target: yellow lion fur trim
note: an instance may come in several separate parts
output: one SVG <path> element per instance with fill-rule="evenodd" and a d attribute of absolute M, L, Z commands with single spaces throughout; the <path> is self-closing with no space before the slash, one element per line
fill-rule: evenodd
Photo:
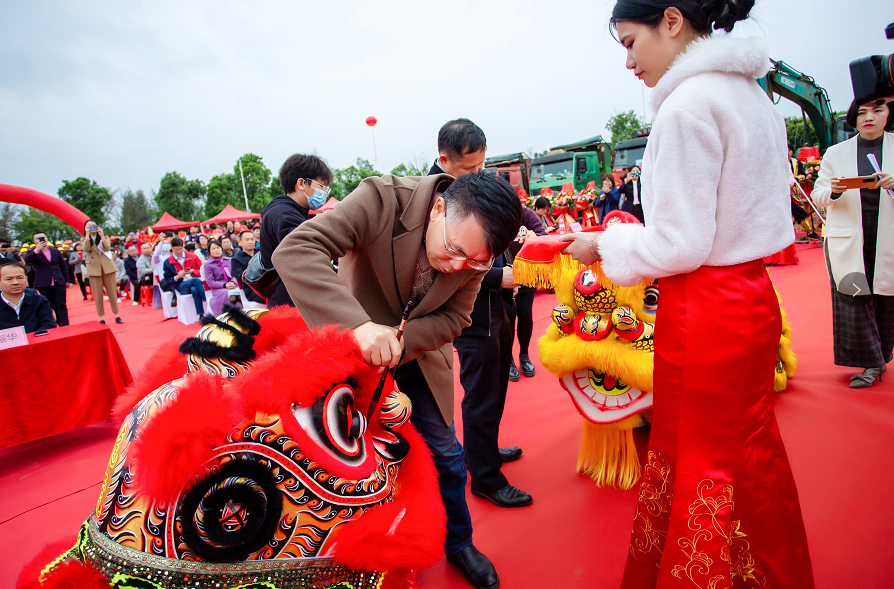
<path fill-rule="evenodd" d="M 779 346 L 777 364 L 774 380 L 774 388 L 777 393 L 787 388 L 787 380 L 793 378 L 798 365 L 798 360 L 792 348 L 792 329 L 781 302 L 781 298 L 777 290 L 776 294 L 780 304 L 780 309 L 782 320 L 782 331 Z"/>
<path fill-rule="evenodd" d="M 616 377 L 626 384 L 633 386 L 643 391 L 652 391 L 653 381 L 653 354 L 634 349 L 628 341 L 619 339 L 613 334 L 604 340 L 588 342 L 574 335 L 560 337 L 558 328 L 552 324 L 538 341 L 541 362 L 548 371 L 556 375 L 570 374 L 577 370 L 593 368 Z"/>

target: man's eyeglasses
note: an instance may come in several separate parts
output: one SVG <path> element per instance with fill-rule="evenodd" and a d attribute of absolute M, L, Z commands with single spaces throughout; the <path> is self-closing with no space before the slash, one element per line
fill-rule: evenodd
<path fill-rule="evenodd" d="M 316 184 L 320 189 L 322 191 L 328 196 L 330 193 L 331 188 L 327 186 L 323 185 L 315 180 L 311 179 L 305 179 L 306 182 L 311 185 Z"/>
<path fill-rule="evenodd" d="M 448 256 L 452 259 L 458 260 L 462 260 L 472 269 L 480 271 L 486 271 L 490 269 L 494 262 L 494 258 L 492 256 L 488 261 L 484 262 L 469 258 L 453 248 L 447 243 L 446 232 L 446 208 L 445 206 L 444 223 L 444 246 Z"/>

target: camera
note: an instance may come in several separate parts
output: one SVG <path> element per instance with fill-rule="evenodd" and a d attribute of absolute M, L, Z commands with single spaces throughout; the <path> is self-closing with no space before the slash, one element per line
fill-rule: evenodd
<path fill-rule="evenodd" d="M 886 56 L 878 55 L 866 57 L 852 61 L 849 65 L 855 101 L 859 106 L 880 98 L 885 98 L 889 100 L 894 100 L 894 53 Z M 886 39 L 894 39 L 894 22 L 885 27 Z"/>

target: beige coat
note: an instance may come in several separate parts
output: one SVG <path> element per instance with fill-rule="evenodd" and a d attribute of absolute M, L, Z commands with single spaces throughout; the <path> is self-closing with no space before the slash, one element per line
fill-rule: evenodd
<path fill-rule="evenodd" d="M 851 139 L 829 148 L 823 157 L 817 181 L 811 195 L 817 205 L 826 208 L 827 218 L 825 233 L 825 251 L 832 278 L 836 285 L 848 274 L 865 272 L 863 256 L 863 234 L 860 189 L 849 189 L 834 201 L 831 197 L 831 178 L 836 177 L 858 177 L 857 156 L 857 136 Z M 884 189 L 881 193 L 880 202 L 874 283 L 871 287 L 874 294 L 894 296 L 894 200 Z M 886 132 L 883 144 L 882 171 L 894 174 L 894 134 Z"/>
<path fill-rule="evenodd" d="M 82 247 L 85 254 L 85 263 L 83 269 L 83 276 L 87 277 L 92 276 L 101 276 L 104 274 L 115 274 L 117 269 L 113 261 L 100 251 L 89 237 L 89 233 L 82 241 Z M 102 240 L 102 246 L 107 251 L 111 251 L 111 245 L 108 236 L 104 236 Z"/>
<path fill-rule="evenodd" d="M 414 275 L 423 235 L 436 192 L 442 192 L 453 178 L 445 173 L 421 178 L 408 178 L 389 176 L 367 178 L 337 207 L 302 224 L 283 240 L 272 256 L 272 261 L 296 306 L 309 325 L 340 324 L 352 329 L 368 321 L 397 328 L 406 303 L 410 299 Z M 453 422 L 453 339 L 471 323 L 470 316 L 484 272 L 466 270 L 438 275 L 425 297 L 412 311 L 404 333 L 405 350 L 402 362 L 416 359 L 447 424 Z M 332 271 L 330 260 L 341 258 L 337 275 Z"/>

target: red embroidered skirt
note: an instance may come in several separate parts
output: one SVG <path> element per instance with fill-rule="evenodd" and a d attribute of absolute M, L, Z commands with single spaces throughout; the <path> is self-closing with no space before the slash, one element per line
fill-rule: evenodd
<path fill-rule="evenodd" d="M 813 576 L 797 492 L 774 412 L 774 373 L 781 329 L 779 305 L 762 259 L 729 267 L 702 267 L 690 273 L 659 279 L 660 303 L 655 339 L 654 408 L 647 462 L 645 466 L 622 588 L 812 588 Z"/>

